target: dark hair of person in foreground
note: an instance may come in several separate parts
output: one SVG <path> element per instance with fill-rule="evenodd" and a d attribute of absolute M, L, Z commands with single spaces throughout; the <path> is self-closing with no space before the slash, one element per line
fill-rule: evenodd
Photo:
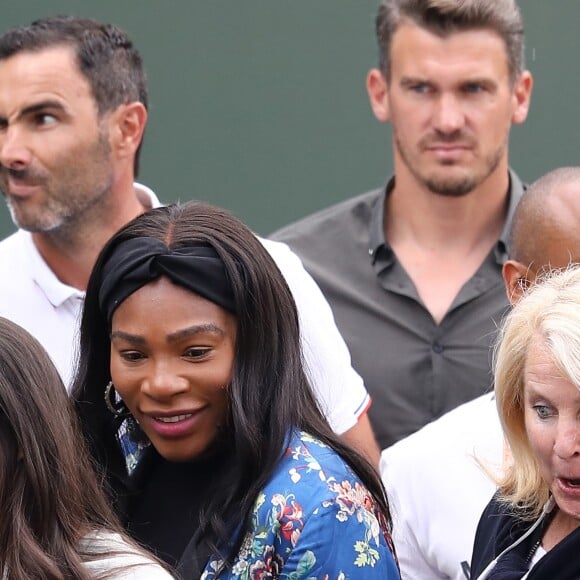
<path fill-rule="evenodd" d="M 126 566 L 117 560 L 105 569 L 89 571 L 91 562 L 141 552 L 122 533 L 96 478 L 88 458 L 88 454 L 77 426 L 74 410 L 59 376 L 47 353 L 28 332 L 5 318 L 0 318 L 0 578 L 14 580 L 44 579 L 43 580 L 112 578 L 124 577 Z M 121 542 L 102 541 L 99 532 L 120 533 Z"/>

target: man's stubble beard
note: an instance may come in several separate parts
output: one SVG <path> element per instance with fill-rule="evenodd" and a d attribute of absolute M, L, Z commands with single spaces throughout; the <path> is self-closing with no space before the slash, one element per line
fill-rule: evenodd
<path fill-rule="evenodd" d="M 488 178 L 499 166 L 504 156 L 507 146 L 507 140 L 485 158 L 485 163 L 481 171 L 477 172 L 468 172 L 462 176 L 454 176 L 452 180 L 450 176 L 425 175 L 420 169 L 420 161 L 415 162 L 412 155 L 403 146 L 395 130 L 393 128 L 394 142 L 397 151 L 403 162 L 409 171 L 418 182 L 422 184 L 432 193 L 443 197 L 449 197 L 458 198 L 469 194 Z M 453 163 L 449 163 L 449 167 L 453 167 Z M 442 164 L 443 169 L 446 164 Z"/>
<path fill-rule="evenodd" d="M 81 166 L 68 169 L 66 163 L 62 163 L 61 170 L 57 176 L 58 184 L 51 187 L 51 178 L 33 174 L 40 179 L 40 186 L 45 188 L 46 198 L 41 206 L 29 214 L 24 210 L 19 210 L 18 203 L 5 196 L 13 222 L 21 229 L 34 233 L 58 233 L 73 229 L 84 216 L 97 206 L 111 189 L 113 181 L 110 158 L 111 154 L 110 144 L 104 132 L 100 131 L 97 141 L 84 152 Z M 19 172 L 25 176 L 27 172 Z"/>

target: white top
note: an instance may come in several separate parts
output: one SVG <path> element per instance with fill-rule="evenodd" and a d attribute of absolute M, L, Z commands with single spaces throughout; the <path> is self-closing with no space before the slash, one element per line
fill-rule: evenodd
<path fill-rule="evenodd" d="M 19 230 L 0 242 L 0 315 L 13 321 L 29 331 L 46 349 L 60 374 L 65 386 L 71 386 L 77 354 L 79 325 L 84 297 L 84 292 L 61 282 L 46 263 L 38 251 L 29 232 Z M 143 203 L 152 207 L 160 206 L 160 202 L 150 189 L 140 184 L 135 184 L 136 194 L 143 199 Z"/>
<path fill-rule="evenodd" d="M 370 404 L 370 398 L 364 386 L 363 380 L 352 367 L 349 351 L 336 326 L 333 314 L 329 305 L 316 283 L 306 271 L 297 255 L 284 243 L 258 238 L 274 260 L 284 276 L 296 302 L 299 317 L 303 355 L 309 377 L 321 409 L 335 432 L 341 434 L 355 425 L 358 419 L 366 410 Z"/>
<path fill-rule="evenodd" d="M 532 569 L 547 553 L 545 549 L 540 545 L 539 545 L 535 551 L 529 565 L 529 570 L 522 578 L 522 580 L 526 580 L 528 577 Z"/>
<path fill-rule="evenodd" d="M 10 319 L 26 329 L 39 340 L 49 353 L 67 387 L 71 386 L 77 354 L 78 336 L 84 293 L 61 282 L 44 261 L 33 242 L 31 234 L 22 229 L 0 242 L 0 315 Z M 318 400 L 333 429 L 340 435 L 352 427 L 371 402 L 362 381 L 351 365 L 348 350 L 336 326 L 329 306 L 318 287 L 303 267 L 301 261 L 285 244 L 268 240 L 261 240 L 281 270 L 294 296 L 299 312 L 304 356 Z M 153 207 L 159 206 L 160 202 L 151 190 L 139 184 L 135 184 L 137 194 L 145 197 L 147 203 Z"/>
<path fill-rule="evenodd" d="M 135 546 L 128 544 L 116 533 L 99 532 L 98 534 L 90 534 L 82 541 L 99 552 L 107 551 L 120 552 L 119 554 L 90 561 L 85 563 L 86 568 L 97 576 L 118 569 L 118 571 L 111 578 L 118 580 L 171 580 L 175 578 L 159 564 L 152 559 L 150 555 L 140 550 Z"/>
<path fill-rule="evenodd" d="M 118 555 L 93 560 L 85 563 L 86 569 L 94 574 L 96 578 L 105 573 L 119 570 L 107 578 L 117 580 L 174 580 L 174 576 L 167 571 L 159 564 L 153 560 L 151 556 L 132 545 L 126 543 L 119 534 L 108 532 L 89 533 L 82 541 L 83 549 L 94 548 L 95 552 L 118 551 Z M 6 570 L 3 576 L 3 580 L 8 580 L 9 574 Z"/>
<path fill-rule="evenodd" d="M 476 529 L 482 512 L 496 490 L 496 485 L 481 465 L 492 473 L 499 473 L 503 462 L 503 435 L 493 395 L 489 393 L 458 407 L 382 452 L 380 468 L 383 481 L 386 486 L 393 517 L 393 539 L 399 560 L 403 580 L 434 579 L 467 580 Z"/>
<path fill-rule="evenodd" d="M 20 230 L 0 242 L 0 316 L 10 319 L 30 332 L 47 350 L 58 370 L 65 385 L 69 385 L 73 374 L 72 363 L 75 358 L 76 334 L 83 301 L 84 293 L 59 281 L 42 258 L 35 246 L 30 233 Z"/>

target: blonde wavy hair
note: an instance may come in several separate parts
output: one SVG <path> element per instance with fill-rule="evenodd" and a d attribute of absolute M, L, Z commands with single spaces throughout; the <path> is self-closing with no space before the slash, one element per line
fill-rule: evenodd
<path fill-rule="evenodd" d="M 524 397 L 526 360 L 531 343 L 539 337 L 553 361 L 566 379 L 570 380 L 580 391 L 580 266 L 571 266 L 565 270 L 547 273 L 530 288 L 506 318 L 502 326 L 494 356 L 496 402 L 501 422 L 512 455 L 499 483 L 500 496 L 506 503 L 523 510 L 528 517 L 533 518 L 538 516 L 549 496 L 549 487 L 541 475 L 539 464 L 527 436 L 524 418 Z"/>

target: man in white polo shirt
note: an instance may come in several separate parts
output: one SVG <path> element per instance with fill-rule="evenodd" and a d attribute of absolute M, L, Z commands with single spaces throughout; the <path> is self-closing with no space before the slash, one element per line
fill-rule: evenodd
<path fill-rule="evenodd" d="M 51 356 L 68 386 L 74 371 L 77 327 L 88 278 L 99 251 L 115 231 L 142 212 L 159 203 L 151 190 L 135 184 L 141 142 L 147 119 L 147 88 L 141 58 L 123 30 L 87 19 L 60 17 L 41 20 L 9 31 L 0 38 L 0 186 L 19 231 L 0 243 L 0 314 L 19 323 L 39 339 Z M 297 302 L 302 325 L 304 352 L 320 405 L 334 429 L 378 463 L 378 452 L 366 414 L 370 401 L 360 377 L 351 369 L 348 351 L 335 326 L 332 313 L 312 279 L 306 274 L 298 258 L 283 244 L 264 242 L 285 276 Z"/>

